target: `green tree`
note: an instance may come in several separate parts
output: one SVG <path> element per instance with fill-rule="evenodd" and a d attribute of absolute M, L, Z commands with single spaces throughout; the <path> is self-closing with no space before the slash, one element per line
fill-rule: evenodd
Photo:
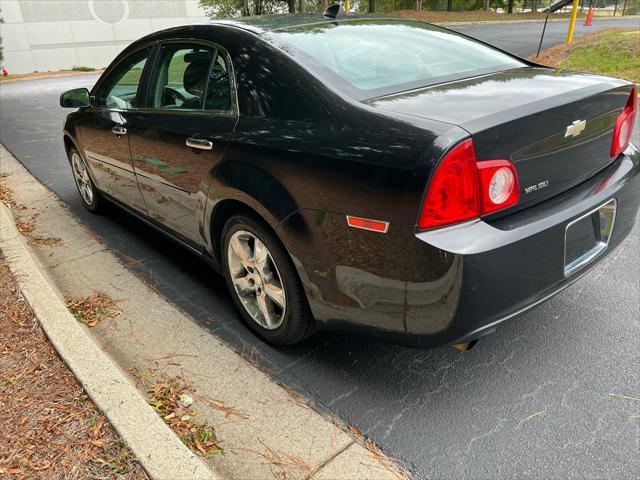
<path fill-rule="evenodd" d="M 207 15 L 212 18 L 232 17 L 281 13 L 294 10 L 295 2 L 290 0 L 285 1 L 277 0 L 199 0 L 200 6 L 203 7 Z"/>
<path fill-rule="evenodd" d="M 226 0 L 199 0 L 199 4 L 205 11 L 208 16 L 212 18 L 233 17 L 257 15 L 263 15 L 283 13 L 308 12 L 319 12 L 325 10 L 327 5 L 335 2 L 332 0 Z"/>

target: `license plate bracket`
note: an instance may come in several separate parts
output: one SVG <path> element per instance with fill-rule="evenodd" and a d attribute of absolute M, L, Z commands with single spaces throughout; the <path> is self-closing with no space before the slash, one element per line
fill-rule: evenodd
<path fill-rule="evenodd" d="M 564 263 L 564 275 L 568 277 L 592 261 L 607 249 L 614 226 L 617 207 L 617 202 L 614 198 L 604 204 L 570 222 L 565 228 Z"/>

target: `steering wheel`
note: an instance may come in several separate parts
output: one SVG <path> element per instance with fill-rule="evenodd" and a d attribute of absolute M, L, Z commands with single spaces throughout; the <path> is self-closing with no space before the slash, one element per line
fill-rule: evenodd
<path fill-rule="evenodd" d="M 127 109 L 132 107 L 131 103 L 124 99 L 120 98 L 116 96 L 108 96 L 105 103 L 108 108 L 110 108 Z"/>
<path fill-rule="evenodd" d="M 178 90 L 174 88 L 169 86 L 164 86 L 164 94 L 166 99 L 172 98 L 174 102 L 165 102 L 166 105 L 172 103 L 179 106 L 186 100 L 186 97 Z"/>

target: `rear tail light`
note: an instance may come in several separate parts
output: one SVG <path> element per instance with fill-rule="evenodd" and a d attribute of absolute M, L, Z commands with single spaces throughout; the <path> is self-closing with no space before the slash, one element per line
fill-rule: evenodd
<path fill-rule="evenodd" d="M 519 187 L 517 173 L 512 162 L 506 159 L 478 161 L 476 155 L 472 139 L 466 139 L 454 147 L 441 161 L 431 179 L 418 221 L 418 228 L 431 228 L 454 223 L 506 208 L 517 203 L 519 199 Z"/>
<path fill-rule="evenodd" d="M 473 218 L 479 215 L 480 201 L 475 150 L 471 139 L 467 139 L 455 146 L 442 160 L 434 173 L 427 192 L 418 223 L 419 228 L 429 228 Z"/>
<path fill-rule="evenodd" d="M 479 173 L 481 200 L 481 214 L 484 214 L 505 208 L 518 202 L 519 196 L 519 188 L 516 170 L 512 162 L 500 159 L 501 160 L 490 160 L 478 162 L 477 166 Z"/>
<path fill-rule="evenodd" d="M 616 157 L 626 149 L 630 142 L 632 135 L 636 112 L 637 110 L 637 91 L 635 86 L 633 86 L 628 100 L 626 106 L 618 117 L 615 124 L 611 149 L 611 156 Z"/>

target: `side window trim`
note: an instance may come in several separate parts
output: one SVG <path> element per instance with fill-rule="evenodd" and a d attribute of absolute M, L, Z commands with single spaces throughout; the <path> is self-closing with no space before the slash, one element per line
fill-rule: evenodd
<path fill-rule="evenodd" d="M 219 54 L 219 50 L 216 46 L 213 50 L 213 54 L 207 70 L 207 75 L 204 87 L 204 92 L 201 104 L 201 110 L 205 112 L 206 99 L 208 94 L 208 90 L 211 78 L 211 76 L 214 66 Z"/>
<path fill-rule="evenodd" d="M 149 84 L 152 73 L 158 60 L 160 47 L 159 43 L 155 42 L 152 47 L 147 63 L 144 68 L 139 87 L 138 92 L 140 99 L 137 103 L 140 105 L 146 105 L 149 92 Z M 143 108 L 138 107 L 134 110 L 142 110 Z"/>
<path fill-rule="evenodd" d="M 155 62 L 158 49 L 158 42 L 151 42 L 142 45 L 121 58 L 117 62 L 112 64 L 101 76 L 99 80 L 94 86 L 90 92 L 90 96 L 92 104 L 92 108 L 100 111 L 105 110 L 123 112 L 138 110 L 143 110 L 137 107 L 127 109 L 119 108 L 112 108 L 97 105 L 97 95 L 102 85 L 117 68 L 124 62 L 134 55 L 145 49 L 149 49 L 149 51 L 137 89 L 136 94 L 137 103 L 141 105 L 141 101 L 146 101 L 148 79 L 151 69 L 151 65 Z"/>

